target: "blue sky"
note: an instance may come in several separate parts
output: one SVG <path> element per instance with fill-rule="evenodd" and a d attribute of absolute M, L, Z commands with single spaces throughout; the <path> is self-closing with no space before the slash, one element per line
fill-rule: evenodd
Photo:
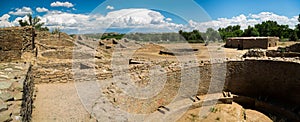
<path fill-rule="evenodd" d="M 300 0 L 216 0 L 174 0 L 170 1 L 164 0 L 96 0 L 91 1 L 83 0 L 3 0 L 0 5 L 1 10 L 0 13 L 1 20 L 0 21 L 0 27 L 11 26 L 16 26 L 16 19 L 26 19 L 22 13 L 23 12 L 30 12 L 35 16 L 40 16 L 45 23 L 51 28 L 55 28 L 59 25 L 64 30 L 70 33 L 74 33 L 79 30 L 81 31 L 92 30 L 92 27 L 105 25 L 105 22 L 101 23 L 96 23 L 96 20 L 107 21 L 115 21 L 110 17 L 115 17 L 116 14 L 120 14 L 128 12 L 134 12 L 127 15 L 123 15 L 116 21 L 125 23 L 128 22 L 126 25 L 119 23 L 110 24 L 112 25 L 109 30 L 126 30 L 130 29 L 138 31 L 152 28 L 148 31 L 166 31 L 182 29 L 193 29 L 204 30 L 209 27 L 216 29 L 220 27 L 237 24 L 241 24 L 243 27 L 250 26 L 265 20 L 272 19 L 279 22 L 281 24 L 286 24 L 292 27 L 296 24 L 295 17 L 300 14 Z M 83 22 L 97 24 L 83 30 L 83 27 L 76 27 L 76 25 L 86 24 Z M 38 12 L 37 7 L 45 9 L 43 12 Z M 98 15 L 92 17 L 90 15 Z M 96 29 L 103 29 L 104 27 Z M 28 10 L 29 7 L 32 10 Z M 136 9 L 137 11 L 131 10 Z"/>
<path fill-rule="evenodd" d="M 213 19 L 216 19 L 221 17 L 225 17 L 230 18 L 228 17 L 236 16 L 242 14 L 248 14 L 252 13 L 252 14 L 256 13 L 265 12 L 272 12 L 279 15 L 283 15 L 288 17 L 292 17 L 297 15 L 300 14 L 300 1 L 298 0 L 196 0 L 196 2 L 202 6 L 209 14 Z"/>

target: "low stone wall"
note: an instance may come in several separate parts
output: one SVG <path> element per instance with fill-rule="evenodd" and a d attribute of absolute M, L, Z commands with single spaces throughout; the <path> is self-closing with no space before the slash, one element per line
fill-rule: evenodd
<path fill-rule="evenodd" d="M 35 74 L 32 74 L 32 66 L 31 64 L 26 75 L 25 80 L 23 86 L 23 93 L 22 108 L 20 112 L 21 112 L 22 120 L 22 121 L 26 122 L 31 121 L 32 110 L 33 98 L 34 86 L 34 82 L 33 75 Z"/>
<path fill-rule="evenodd" d="M 300 43 L 299 43 L 286 47 L 286 51 L 295 52 L 300 52 Z"/>
<path fill-rule="evenodd" d="M 72 63 L 67 63 L 67 62 L 65 63 L 51 63 L 47 64 L 43 63 L 38 63 L 33 67 L 34 81 L 35 84 L 44 83 L 63 83 L 72 82 L 73 80 L 72 67 Z"/>
<path fill-rule="evenodd" d="M 73 80 L 73 74 L 72 76 L 71 71 L 67 70 L 63 70 L 49 69 L 39 69 L 36 67 L 35 66 L 34 74 L 35 84 L 44 83 L 63 83 L 72 82 Z"/>
<path fill-rule="evenodd" d="M 300 57 L 300 53 L 296 52 L 282 52 L 270 50 L 271 51 L 267 51 L 266 54 L 267 57 Z"/>
<path fill-rule="evenodd" d="M 32 51 L 32 33 L 33 31 L 31 27 L 12 27 L 10 28 L 0 28 L 0 44 L 1 42 L 0 49 L 0 62 L 9 62 L 17 60 L 20 60 L 23 53 L 28 51 Z"/>

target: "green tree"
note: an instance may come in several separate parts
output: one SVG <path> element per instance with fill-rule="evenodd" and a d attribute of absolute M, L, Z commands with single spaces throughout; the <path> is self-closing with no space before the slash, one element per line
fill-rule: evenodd
<path fill-rule="evenodd" d="M 180 29 L 178 33 L 181 35 L 183 33 L 182 29 L 181 31 Z"/>
<path fill-rule="evenodd" d="M 28 17 L 28 21 L 24 20 L 26 21 L 20 20 L 18 21 L 21 27 L 26 26 L 31 26 L 37 30 L 45 31 L 49 31 L 50 30 L 46 27 L 41 27 L 45 24 L 43 22 L 39 22 L 42 20 L 40 18 L 36 17 L 33 18 L 31 14 L 28 14 L 27 17 Z"/>
<path fill-rule="evenodd" d="M 298 39 L 298 37 L 296 31 L 292 31 L 292 32 L 289 37 L 289 40 L 292 41 L 297 41 Z"/>
<path fill-rule="evenodd" d="M 28 26 L 29 26 L 29 23 L 26 21 L 20 20 L 18 21 L 21 27 Z"/>
<path fill-rule="evenodd" d="M 240 25 L 230 26 L 232 25 L 228 26 L 225 28 L 219 28 L 218 30 L 220 35 L 223 40 L 224 40 L 229 37 L 238 37 L 242 36 L 243 32 L 240 28 L 242 27 Z"/>
<path fill-rule="evenodd" d="M 248 27 L 248 28 L 244 30 L 243 36 L 248 37 L 255 37 L 259 36 L 259 33 L 256 28 L 249 26 Z"/>
<path fill-rule="evenodd" d="M 299 22 L 296 26 L 295 30 L 297 34 L 298 37 L 300 37 L 300 13 L 298 17 L 298 22 Z"/>
<path fill-rule="evenodd" d="M 262 36 L 274 36 L 281 37 L 281 28 L 279 24 L 275 21 L 269 21 L 271 20 L 263 22 L 260 24 L 256 24 L 255 27 L 259 33 L 261 37 Z"/>

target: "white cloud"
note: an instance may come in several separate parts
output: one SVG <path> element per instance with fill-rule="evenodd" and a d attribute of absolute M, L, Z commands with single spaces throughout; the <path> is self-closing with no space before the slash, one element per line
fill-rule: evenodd
<path fill-rule="evenodd" d="M 69 8 L 74 6 L 72 3 L 68 2 L 63 2 L 57 1 L 50 4 L 51 7 L 65 7 Z"/>
<path fill-rule="evenodd" d="M 106 8 L 106 9 L 111 10 L 115 9 L 114 8 L 113 6 L 108 5 Z"/>
<path fill-rule="evenodd" d="M 64 13 L 62 11 L 54 10 L 50 11 L 48 11 L 48 14 L 59 14 Z"/>
<path fill-rule="evenodd" d="M 15 11 L 10 11 L 9 14 L 20 16 L 23 16 L 28 14 L 32 14 L 32 9 L 28 7 L 23 7 L 20 9 L 21 8 L 16 8 Z"/>
<path fill-rule="evenodd" d="M 249 26 L 253 26 L 256 24 L 258 24 L 268 20 L 277 21 L 278 24 L 289 25 L 289 27 L 293 29 L 297 23 L 297 16 L 295 16 L 291 18 L 285 17 L 287 16 L 282 16 L 269 12 L 262 12 L 258 14 L 250 14 L 246 16 L 247 15 L 241 14 L 241 15 L 230 18 L 219 18 L 216 20 L 214 20 L 206 22 L 196 22 L 192 20 L 190 20 L 188 25 L 185 28 L 185 29 L 190 30 L 196 29 L 202 31 L 202 32 L 206 31 L 207 28 L 212 28 L 216 30 L 219 28 L 224 28 L 230 25 L 240 25 L 241 27 L 241 29 L 245 29 Z"/>
<path fill-rule="evenodd" d="M 28 16 L 19 17 L 15 18 L 16 19 L 10 22 L 9 21 L 10 15 L 6 14 L 5 14 L 1 17 L 0 18 L 0 27 L 8 27 L 15 26 L 19 26 L 19 21 L 18 23 L 19 20 L 28 21 L 29 20 Z"/>
<path fill-rule="evenodd" d="M 4 15 L 0 17 L 0 20 L 3 21 L 8 21 L 8 20 L 10 17 L 10 15 L 6 14 L 4 14 Z"/>
<path fill-rule="evenodd" d="M 92 15 L 78 14 L 69 13 L 57 11 L 51 11 L 42 17 L 42 22 L 45 22 L 47 27 L 52 28 L 60 27 L 61 29 L 70 31 L 70 30 L 74 31 L 87 32 L 96 32 L 103 31 L 108 28 L 119 29 L 140 29 L 147 30 L 151 29 L 159 31 L 162 30 L 168 30 L 177 29 L 183 26 L 178 24 L 172 23 L 165 21 L 166 18 L 158 12 L 146 9 L 124 9 L 120 10 L 114 11 L 108 13 L 104 16 L 99 14 Z"/>
<path fill-rule="evenodd" d="M 172 19 L 170 18 L 166 18 L 166 21 L 172 21 Z"/>
<path fill-rule="evenodd" d="M 4 14 L 4 15 L 0 17 L 0 27 L 11 27 L 12 25 L 9 21 L 10 15 L 6 14 Z"/>
<path fill-rule="evenodd" d="M 49 10 L 48 9 L 43 7 L 41 8 L 42 7 L 37 7 L 36 10 L 38 12 L 48 12 Z"/>

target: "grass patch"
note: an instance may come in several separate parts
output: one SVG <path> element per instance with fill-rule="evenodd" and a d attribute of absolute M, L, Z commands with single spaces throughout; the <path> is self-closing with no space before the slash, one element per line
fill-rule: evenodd
<path fill-rule="evenodd" d="M 190 120 L 194 122 L 199 118 L 199 116 L 194 114 L 190 114 Z"/>
<path fill-rule="evenodd" d="M 219 110 L 218 109 L 214 107 L 211 107 L 210 110 L 210 112 L 215 113 Z"/>

